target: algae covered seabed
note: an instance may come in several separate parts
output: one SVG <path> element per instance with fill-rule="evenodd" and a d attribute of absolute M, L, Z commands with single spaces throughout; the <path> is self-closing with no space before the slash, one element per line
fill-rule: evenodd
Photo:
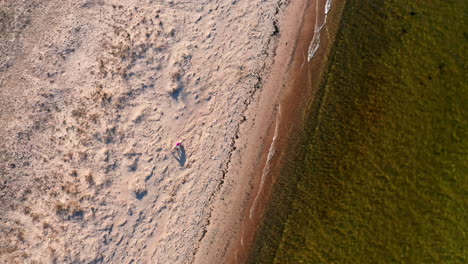
<path fill-rule="evenodd" d="M 466 263 L 466 256 L 468 148 L 468 90 L 466 86 L 466 46 L 468 34 L 464 25 L 467 10 L 466 1 L 405 1 L 401 0 L 379 1 L 347 0 L 333 47 L 319 85 L 311 85 L 317 92 L 305 113 L 305 128 L 297 133 L 303 139 L 300 145 L 295 144 L 282 168 L 282 173 L 273 192 L 272 201 L 258 234 L 250 259 L 250 263 Z"/>

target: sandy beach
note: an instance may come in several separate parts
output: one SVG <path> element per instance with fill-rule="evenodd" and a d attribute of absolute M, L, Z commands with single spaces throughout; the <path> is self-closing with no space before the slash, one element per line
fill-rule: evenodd
<path fill-rule="evenodd" d="M 0 2 L 0 147 L 0 263 L 234 263 L 240 260 L 236 255 L 242 242 L 245 217 L 254 218 L 261 212 L 256 206 L 262 176 L 277 128 L 278 104 L 287 92 L 289 72 L 306 10 L 313 10 L 312 1 L 214 1 L 87 0 L 73 1 L 4 1 Z M 176 151 L 170 151 L 176 142 L 182 142 Z"/>

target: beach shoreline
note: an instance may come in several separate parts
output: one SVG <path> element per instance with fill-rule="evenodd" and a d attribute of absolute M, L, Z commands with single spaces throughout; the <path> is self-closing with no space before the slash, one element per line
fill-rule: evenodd
<path fill-rule="evenodd" d="M 316 6 L 312 6 L 317 15 L 314 22 L 310 23 L 304 34 L 305 38 L 299 39 L 299 48 L 305 54 L 306 60 L 297 55 L 295 59 L 295 70 L 296 76 L 290 80 L 291 87 L 283 98 L 281 105 L 283 110 L 280 114 L 283 126 L 279 126 L 279 139 L 277 143 L 277 154 L 270 164 L 272 171 L 269 176 L 272 180 L 265 194 L 265 203 L 258 226 L 255 230 L 254 244 L 249 253 L 248 263 L 256 263 L 260 261 L 271 262 L 275 261 L 275 255 L 283 237 L 285 224 L 289 219 L 290 206 L 288 202 L 293 201 L 301 178 L 294 178 L 301 174 L 301 169 L 295 166 L 304 158 L 303 154 L 307 146 L 301 144 L 303 138 L 308 136 L 304 130 L 308 122 L 306 118 L 310 113 L 311 107 L 317 103 L 319 86 L 324 80 L 324 75 L 339 25 L 345 1 L 322 1 Z"/>
<path fill-rule="evenodd" d="M 321 76 L 321 69 L 325 63 L 324 57 L 329 49 L 327 45 L 330 37 L 326 35 L 317 41 L 324 47 L 317 48 L 315 55 L 309 63 L 308 52 L 311 48 L 313 39 L 321 33 L 329 34 L 316 29 L 323 27 L 326 18 L 324 13 L 320 13 L 330 1 L 307 1 L 300 4 L 289 6 L 283 14 L 279 24 L 281 32 L 274 63 L 265 83 L 265 89 L 262 93 L 263 102 L 258 103 L 254 112 L 256 126 L 252 126 L 249 131 L 248 143 L 251 147 L 244 154 L 239 163 L 240 170 L 235 171 L 242 177 L 250 178 L 249 189 L 246 196 L 236 197 L 230 201 L 224 196 L 215 202 L 214 211 L 218 211 L 215 222 L 221 222 L 221 228 L 215 224 L 208 229 L 207 237 L 212 229 L 218 237 L 206 239 L 208 245 L 217 245 L 213 248 L 206 247 L 212 255 L 220 254 L 213 249 L 224 248 L 225 254 L 221 257 L 210 259 L 203 258 L 197 263 L 207 263 L 211 261 L 222 263 L 244 263 L 248 258 L 251 252 L 256 233 L 266 210 L 269 205 L 270 196 L 279 175 L 280 168 L 290 144 L 294 144 L 292 137 L 295 131 L 301 126 L 304 110 L 315 92 L 307 89 L 306 82 L 311 76 L 307 75 L 310 69 L 316 71 L 312 77 L 317 83 Z M 236 209 L 234 214 L 241 212 L 241 217 L 236 219 L 230 215 L 228 210 L 222 210 L 227 203 L 231 203 L 231 210 Z M 222 233 L 223 228 L 231 233 Z M 328 28 L 326 24 L 324 32 Z M 212 242 L 217 240 L 219 244 Z"/>

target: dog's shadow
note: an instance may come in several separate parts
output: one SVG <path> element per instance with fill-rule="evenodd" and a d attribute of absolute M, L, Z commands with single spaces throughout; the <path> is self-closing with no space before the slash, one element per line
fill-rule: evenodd
<path fill-rule="evenodd" d="M 186 153 L 185 149 L 183 145 L 181 145 L 177 148 L 176 148 L 175 152 L 172 152 L 173 157 L 179 162 L 180 166 L 184 166 L 184 165 L 186 161 Z"/>

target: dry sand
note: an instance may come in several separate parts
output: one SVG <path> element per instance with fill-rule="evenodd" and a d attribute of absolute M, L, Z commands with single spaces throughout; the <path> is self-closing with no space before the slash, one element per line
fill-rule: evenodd
<path fill-rule="evenodd" d="M 288 65 L 300 23 L 307 1 L 222 1 L 78 0 L 21 1 L 3 0 L 0 4 L 0 160 L 0 263 L 221 263 L 235 244 L 246 207 L 259 180 L 245 170 L 267 158 L 262 155 L 271 141 L 264 134 L 273 128 L 278 99 L 282 95 L 283 84 L 267 83 L 272 73 L 279 75 Z M 171 148 L 176 141 L 182 141 L 181 151 L 173 155 Z M 282 56 L 279 64 L 275 62 L 277 52 Z"/>

